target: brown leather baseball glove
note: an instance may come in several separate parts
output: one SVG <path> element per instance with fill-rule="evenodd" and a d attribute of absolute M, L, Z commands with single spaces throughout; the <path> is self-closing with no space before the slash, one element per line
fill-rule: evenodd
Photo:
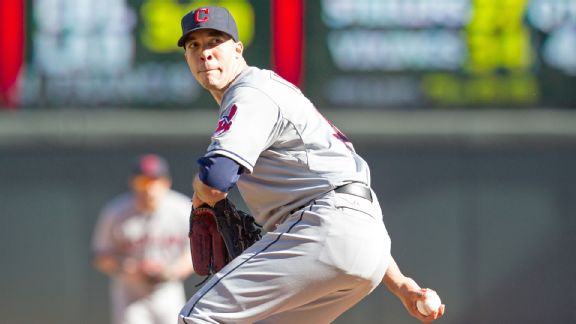
<path fill-rule="evenodd" d="M 190 245 L 194 270 L 199 275 L 210 275 L 217 272 L 246 249 L 261 238 L 261 230 L 256 224 L 252 216 L 244 212 L 237 209 L 231 201 L 226 198 L 216 203 L 214 207 L 211 207 L 206 204 L 193 209 L 190 218 L 190 228 L 189 233 Z"/>

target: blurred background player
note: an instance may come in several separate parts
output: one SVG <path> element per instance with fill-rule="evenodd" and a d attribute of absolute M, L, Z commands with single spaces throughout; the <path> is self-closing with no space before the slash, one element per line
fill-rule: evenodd
<path fill-rule="evenodd" d="M 112 324 L 154 324 L 173 323 L 177 321 L 178 312 L 186 300 L 183 280 L 193 273 L 187 236 L 188 222 L 191 206 L 190 198 L 172 190 L 168 162 L 163 158 L 154 154 L 148 154 L 138 158 L 134 164 L 130 181 L 131 191 L 118 196 L 106 205 L 101 212 L 93 237 L 94 262 L 97 269 L 110 276 L 111 280 L 110 292 L 112 316 Z"/>

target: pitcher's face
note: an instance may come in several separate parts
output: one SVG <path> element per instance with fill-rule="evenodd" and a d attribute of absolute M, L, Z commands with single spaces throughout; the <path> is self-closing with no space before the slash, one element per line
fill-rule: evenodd
<path fill-rule="evenodd" d="M 192 32 L 185 44 L 185 58 L 190 70 L 196 79 L 203 87 L 212 92 L 223 92 L 236 77 L 239 73 L 243 46 L 241 42 L 235 42 L 228 34 L 212 29 L 202 29 Z"/>

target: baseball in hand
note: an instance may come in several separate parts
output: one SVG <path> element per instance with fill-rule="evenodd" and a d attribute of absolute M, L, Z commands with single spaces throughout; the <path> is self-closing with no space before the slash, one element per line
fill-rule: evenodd
<path fill-rule="evenodd" d="M 431 290 L 426 291 L 425 299 L 423 300 L 418 300 L 416 304 L 418 311 L 422 314 L 426 316 L 430 315 L 431 313 L 435 311 L 441 306 L 441 302 L 440 298 L 437 294 L 437 293 Z"/>

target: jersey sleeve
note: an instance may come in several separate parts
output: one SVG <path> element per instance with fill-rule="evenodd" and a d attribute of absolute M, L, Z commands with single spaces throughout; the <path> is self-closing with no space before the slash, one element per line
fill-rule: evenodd
<path fill-rule="evenodd" d="M 229 158 L 235 161 L 251 173 L 260 154 L 273 142 L 278 130 L 280 118 L 280 110 L 274 101 L 261 91 L 251 87 L 243 87 L 235 90 L 235 94 L 223 103 L 223 107 L 217 127 L 212 135 L 211 142 L 206 156 L 221 155 Z"/>

